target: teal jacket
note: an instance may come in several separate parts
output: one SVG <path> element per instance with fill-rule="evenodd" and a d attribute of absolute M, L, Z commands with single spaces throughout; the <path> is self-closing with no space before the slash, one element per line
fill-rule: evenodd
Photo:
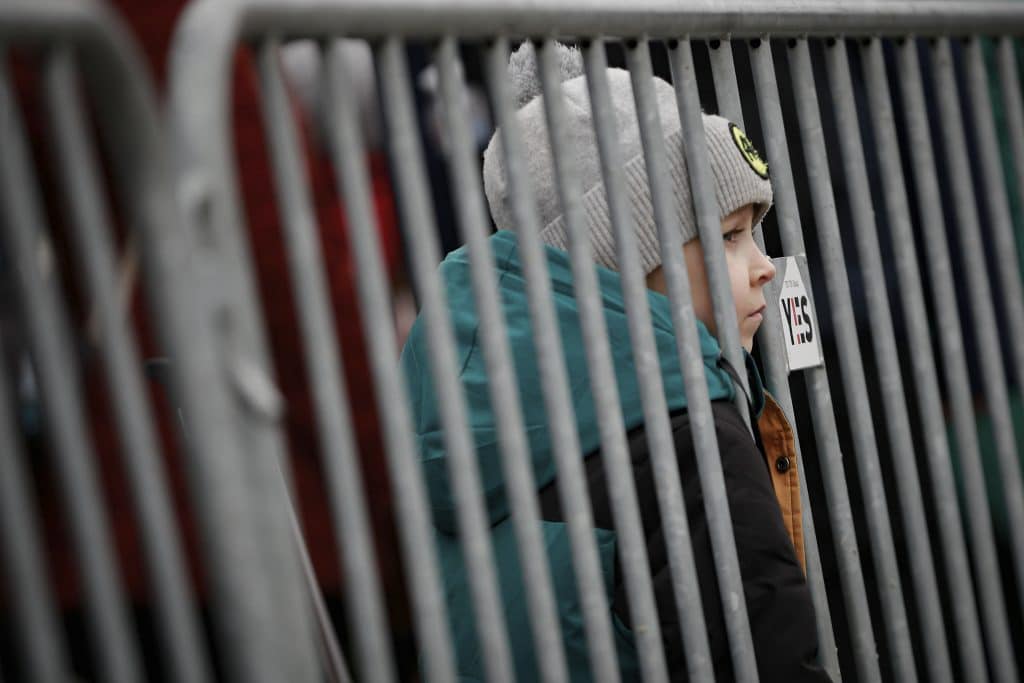
<path fill-rule="evenodd" d="M 473 436 L 492 533 L 492 541 L 518 680 L 538 679 L 513 529 L 503 485 L 500 446 L 491 404 L 485 362 L 478 338 L 478 323 L 467 251 L 463 248 L 449 254 L 440 266 L 454 332 L 460 379 L 466 395 L 469 426 Z M 415 322 L 400 359 L 410 394 L 415 433 L 431 503 L 449 616 L 454 636 L 459 674 L 465 680 L 483 680 L 483 666 L 474 628 L 472 605 L 456 532 L 455 506 L 448 482 L 448 466 L 441 423 L 430 373 L 425 330 L 420 319 Z M 533 341 L 527 296 L 515 234 L 502 230 L 490 238 L 537 489 L 552 482 L 556 474 Z M 582 454 L 589 455 L 600 451 L 600 437 L 587 368 L 569 257 L 564 251 L 545 248 Z M 539 520 L 548 554 L 572 681 L 590 681 L 586 647 L 565 524 Z M 635 372 L 619 273 L 596 266 L 625 427 L 627 431 L 643 423 L 640 389 Z M 687 406 L 668 300 L 656 292 L 647 293 L 669 411 L 676 411 Z M 719 366 L 720 347 L 704 326 L 699 324 L 699 338 L 711 400 L 732 399 L 736 391 L 728 373 Z M 638 677 L 638 663 L 631 635 L 613 614 L 621 670 L 626 681 Z M 615 532 L 597 528 L 595 532 L 607 590 L 614 584 Z M 763 404 L 763 391 L 755 372 L 752 376 L 756 410 Z"/>

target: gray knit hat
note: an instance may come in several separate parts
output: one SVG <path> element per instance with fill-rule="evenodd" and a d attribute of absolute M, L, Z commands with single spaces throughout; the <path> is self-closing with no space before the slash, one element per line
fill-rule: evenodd
<path fill-rule="evenodd" d="M 515 96 L 524 156 L 539 210 L 542 241 L 552 246 L 567 251 L 569 240 L 557 191 L 534 48 L 528 41 L 513 53 L 508 70 Z M 615 243 L 602 179 L 600 161 L 580 51 L 562 46 L 559 51 L 569 135 L 568 148 L 576 152 L 577 175 L 584 193 L 583 206 L 596 262 L 617 271 Z M 740 128 L 721 117 L 703 114 L 703 119 L 720 218 L 748 204 L 756 205 L 755 226 L 771 206 L 773 196 L 767 166 Z M 662 263 L 629 72 L 611 67 L 607 71 L 620 152 L 625 161 L 625 176 L 643 272 L 650 273 Z M 692 203 L 674 87 L 662 79 L 654 78 L 656 105 L 666 141 L 665 149 L 684 244 L 699 236 Z M 497 229 L 515 229 L 505 158 L 497 132 L 484 152 L 483 174 L 484 188 Z"/>

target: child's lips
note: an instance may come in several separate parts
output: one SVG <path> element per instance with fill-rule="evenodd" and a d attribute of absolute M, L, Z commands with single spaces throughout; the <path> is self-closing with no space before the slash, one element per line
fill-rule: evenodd
<path fill-rule="evenodd" d="M 766 308 L 766 305 L 763 305 L 748 315 L 748 318 L 759 320 L 763 319 L 763 314 Z"/>

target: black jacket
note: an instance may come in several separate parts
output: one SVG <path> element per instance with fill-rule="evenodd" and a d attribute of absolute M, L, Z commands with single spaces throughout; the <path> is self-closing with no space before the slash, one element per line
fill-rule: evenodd
<path fill-rule="evenodd" d="M 818 645 L 813 608 L 805 578 L 784 523 L 768 472 L 766 458 L 747 430 L 734 404 L 715 400 L 712 407 L 758 667 L 761 681 L 822 682 L 831 680 L 816 663 Z M 681 411 L 673 415 L 671 424 L 717 681 L 733 680 L 730 655 L 688 413 Z M 641 427 L 629 432 L 628 440 L 649 557 L 651 575 L 670 675 L 673 681 L 688 680 L 680 626 L 676 610 L 645 430 Z M 585 465 L 596 527 L 615 530 L 600 453 L 586 458 Z M 557 489 L 553 483 L 541 491 L 542 514 L 545 520 L 562 521 Z M 617 571 L 613 607 L 620 621 L 629 626 L 630 615 L 621 573 Z"/>

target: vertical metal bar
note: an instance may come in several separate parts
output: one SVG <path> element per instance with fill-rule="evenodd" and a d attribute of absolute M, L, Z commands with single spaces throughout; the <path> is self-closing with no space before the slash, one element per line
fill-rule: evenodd
<path fill-rule="evenodd" d="M 435 268 L 440 261 L 436 239 L 437 232 L 427 190 L 423 159 L 412 107 L 404 44 L 398 37 L 388 37 L 379 49 L 383 91 L 397 190 L 404 200 L 400 205 L 409 243 L 413 275 L 423 302 L 421 314 L 426 324 L 432 374 L 437 393 L 453 495 L 458 511 L 457 519 L 462 551 L 466 565 L 484 664 L 489 680 L 502 681 L 512 679 L 513 671 L 503 610 L 497 588 L 497 579 L 474 446 L 467 427 L 465 399 L 459 383 L 445 292 Z"/>
<path fill-rule="evenodd" d="M 815 612 L 816 631 L 819 639 L 819 655 L 826 670 L 836 681 L 840 678 L 835 639 L 822 569 L 805 471 L 802 463 L 797 469 L 800 488 L 801 515 L 808 583 Z M 795 415 L 790 392 L 783 341 L 781 313 L 777 306 L 766 307 L 764 323 L 757 333 L 755 339 L 765 365 L 766 383 L 771 393 L 782 409 L 792 429 L 798 464 L 803 462 L 803 453 L 796 427 Z M 719 112 L 745 130 L 731 43 L 726 37 L 720 40 L 710 41 L 711 60 Z M 766 253 L 763 230 L 755 230 L 755 240 L 762 253 Z"/>
<path fill-rule="evenodd" d="M 272 39 L 264 42 L 259 54 L 260 72 L 266 94 L 262 99 L 280 202 L 284 208 L 286 240 L 295 290 L 299 293 L 299 312 L 311 368 L 313 388 L 323 444 L 330 487 L 339 478 L 333 455 L 352 461 L 354 448 L 344 395 L 343 376 L 331 332 L 334 328 L 326 302 L 321 262 L 315 248 L 314 221 L 308 193 L 304 194 L 304 170 L 299 159 L 298 142 L 277 60 L 277 41 Z M 348 590 L 358 595 L 347 603 L 350 609 L 359 610 L 366 628 L 356 631 L 360 646 L 370 642 L 371 660 L 363 659 L 364 667 L 376 667 L 378 662 L 385 662 L 380 668 L 373 668 L 374 675 L 386 676 L 391 668 L 379 588 L 374 576 L 364 584 L 366 574 L 374 571 L 375 563 L 363 513 L 361 479 L 357 469 L 343 471 L 344 486 L 351 486 L 342 504 L 332 495 L 337 533 L 357 557 L 348 561 L 362 565 L 355 568 L 345 564 Z M 348 681 L 350 677 L 308 553 L 291 493 L 287 489 L 284 497 L 295 549 L 318 629 L 317 641 L 324 659 L 325 674 L 330 681 Z M 339 519 L 339 504 L 359 506 L 351 529 L 346 525 L 348 518 Z M 331 376 L 338 378 L 338 385 L 331 383 Z M 280 480 L 288 476 L 282 470 Z"/>
<path fill-rule="evenodd" d="M 75 83 L 71 54 L 64 48 L 51 55 L 45 67 L 45 83 L 49 114 L 56 134 L 57 164 L 66 196 L 75 247 L 85 265 L 85 279 L 89 297 L 99 313 L 103 356 L 110 392 L 123 441 L 121 452 L 131 480 L 133 496 L 139 516 L 141 537 L 158 617 L 158 630 L 167 650 L 166 667 L 175 680 L 210 681 L 212 672 L 201 644 L 200 626 L 189 591 L 183 549 L 175 525 L 157 440 L 140 367 L 139 353 L 130 332 L 131 322 L 120 305 L 109 231 L 109 213 L 101 193 L 94 152 L 90 147 Z"/>
<path fill-rule="evenodd" d="M 254 491 L 266 501 L 264 508 L 255 505 L 258 529 L 268 540 L 263 552 L 268 574 L 266 587 L 252 590 L 268 590 L 273 601 L 274 626 L 267 630 L 277 644 L 275 655 L 286 681 L 311 681 L 324 677 L 323 664 L 333 667 L 329 672 L 333 680 L 344 677 L 344 665 L 339 663 L 338 650 L 331 642 L 332 634 L 323 628 L 317 629 L 314 624 L 324 613 L 315 581 L 309 582 L 312 575 L 309 557 L 292 501 L 294 496 L 279 432 L 269 431 L 260 435 L 260 429 L 244 429 L 242 435 L 252 450 L 263 449 L 263 454 L 251 457 L 248 463 L 248 496 L 254 496 Z M 235 366 L 236 382 L 263 382 L 267 379 L 263 371 L 255 366 Z M 242 406 L 251 411 L 252 405 L 245 405 L 255 396 L 246 393 L 264 391 L 253 386 L 239 391 Z M 316 645 L 321 645 L 325 661 L 318 661 Z M 241 351 L 230 344 L 228 353 Z M 281 638 L 280 633 L 289 633 L 289 638 Z M 277 410 L 263 417 L 280 414 Z"/>
<path fill-rule="evenodd" d="M 451 148 L 452 193 L 459 215 L 460 233 L 469 250 L 473 287 L 480 324 L 479 331 L 488 371 L 491 402 L 502 443 L 502 465 L 520 557 L 539 673 L 543 681 L 567 681 L 569 675 L 548 564 L 537 520 L 541 518 L 518 391 L 515 382 L 513 363 L 506 335 L 506 322 L 499 295 L 486 228 L 488 222 L 476 153 L 470 138 L 470 126 L 466 112 L 467 92 L 460 74 L 456 40 L 450 36 L 443 39 L 436 56 L 439 68 L 442 100 Z"/>
<path fill-rule="evenodd" d="M 703 126 L 699 116 L 700 110 L 699 100 L 694 95 L 692 106 L 684 91 L 696 93 L 697 89 L 692 63 L 692 50 L 674 51 L 678 67 L 687 71 L 676 71 L 677 95 L 688 161 L 698 162 L 687 166 L 692 169 L 689 180 L 694 185 L 694 205 L 710 289 L 718 340 L 725 359 L 737 370 L 742 390 L 735 398 L 737 409 L 747 426 L 751 428 L 749 409 L 746 403 L 749 389 L 730 284 L 721 237 L 721 226 L 710 178 L 710 167 L 705 150 Z M 686 79 L 686 83 L 678 83 L 682 79 Z"/>
<path fill-rule="evenodd" d="M 291 502 L 293 494 L 279 422 L 283 409 L 267 368 L 258 364 L 256 358 L 262 355 L 261 343 L 240 326 L 222 330 L 218 360 L 229 378 L 233 392 L 228 414 L 230 428 L 237 430 L 244 458 L 236 475 L 243 478 L 243 486 L 236 494 L 249 499 L 248 511 L 253 531 L 263 542 L 256 545 L 255 551 L 263 570 L 263 577 L 252 576 L 253 582 L 246 591 L 249 600 L 260 600 L 256 611 L 274 616 L 274 622 L 259 630 L 259 636 L 267 641 L 262 647 L 270 648 L 273 668 L 260 672 L 260 676 L 280 676 L 289 681 L 311 680 L 321 675 L 314 644 L 318 642 L 313 625 L 315 596 L 310 595 L 304 573 L 305 550 L 301 536 L 294 533 L 298 523 Z M 228 307 L 226 315 L 239 314 L 238 308 Z M 290 638 L 280 638 L 281 632 L 290 634 Z M 284 673 L 271 673 L 276 669 Z"/>
<path fill-rule="evenodd" d="M 608 337 L 582 201 L 583 189 L 577 179 L 577 152 L 568 145 L 569 134 L 557 60 L 556 41 L 547 39 L 541 51 L 541 78 L 544 88 L 544 100 L 562 211 L 568 232 L 574 290 L 580 305 L 580 321 L 586 343 L 587 363 L 592 385 L 603 388 L 593 395 L 601 437 L 601 449 L 618 546 L 630 607 L 630 615 L 645 680 L 664 680 L 667 674 L 663 641 L 651 584 L 646 541 L 638 505 L 635 481 Z M 677 605 L 687 605 L 689 609 L 679 609 L 687 667 L 691 679 L 710 680 L 714 679 L 707 630 L 700 605 L 700 589 L 697 582 L 686 520 L 679 525 L 687 538 L 680 544 L 687 581 L 675 583 Z M 674 539 L 667 539 L 670 556 L 675 556 Z"/>
<path fill-rule="evenodd" d="M 803 371 L 810 400 L 818 452 L 834 535 L 844 599 L 849 620 L 853 651 L 860 679 L 867 681 L 880 681 L 875 642 L 871 625 L 848 491 L 846 485 L 827 375 L 823 367 Z M 776 211 L 785 253 L 797 254 L 805 251 L 783 121 L 770 44 L 767 39 L 754 39 L 749 46 L 768 157 L 772 171 Z"/>
<path fill-rule="evenodd" d="M 242 460 L 249 454 L 241 445 L 233 418 L 236 387 L 220 379 L 227 371 L 220 346 L 225 329 L 211 328 L 205 306 L 218 310 L 218 322 L 230 323 L 233 313 L 223 299 L 230 277 L 223 273 L 216 281 L 223 289 L 214 288 L 210 272 L 191 250 L 203 251 L 203 246 L 191 242 L 191 234 L 179 228 L 172 204 L 156 206 L 140 225 L 145 238 L 140 241 L 145 264 L 152 277 L 147 279 L 148 294 L 158 312 L 157 320 L 173 361 L 172 388 L 184 426 L 187 471 L 203 545 L 203 562 L 207 569 L 210 609 L 224 670 L 230 680 L 281 681 L 280 663 L 273 645 L 276 624 L 268 620 L 274 613 L 268 593 L 269 580 L 259 545 L 267 533 L 257 533 L 251 505 L 263 498 L 251 492 L 251 478 Z M 197 198 L 194 205 L 186 195 L 183 213 L 196 231 L 215 230 L 206 197 Z"/>
<path fill-rule="evenodd" d="M 81 397 L 81 388 L 73 361 L 72 334 L 60 302 L 60 292 L 52 249 L 45 232 L 40 200 L 10 82 L 0 48 L 0 201 L 6 216 L 3 239 L 14 268 L 14 275 L 40 388 L 60 484 L 65 498 L 74 547 L 80 559 L 89 631 L 99 675 L 106 681 L 137 681 L 142 673 L 136 644 L 129 625 L 127 606 L 117 578 L 116 562 L 97 483 Z"/>
<path fill-rule="evenodd" d="M 736 75 L 731 41 L 729 36 L 724 36 L 719 39 L 714 39 L 707 41 L 709 50 L 719 115 L 731 121 L 745 130 L 744 120 Z"/>
<path fill-rule="evenodd" d="M 684 261 L 678 257 L 662 259 L 666 275 L 674 280 L 670 293 L 674 294 L 673 321 L 677 337 L 684 341 L 679 348 L 698 463 L 734 671 L 737 680 L 757 681 L 758 675 L 745 600 L 729 600 L 729 595 L 743 595 L 743 588 L 724 479 L 711 410 Z M 674 87 L 692 199 L 711 287 L 719 338 L 723 349 L 734 342 L 738 361 L 732 360 L 742 379 L 746 380 L 746 365 L 740 353 L 737 323 L 721 238 L 721 225 L 713 183 L 704 126 L 699 104 L 690 40 L 685 38 L 670 48 L 670 60 L 675 83 Z M 682 254 L 682 247 L 676 214 L 671 208 L 665 157 L 661 153 L 656 109 L 651 106 L 650 113 L 638 111 L 642 132 L 653 123 L 656 132 L 644 140 L 648 174 L 662 241 L 662 254 Z M 634 81 L 634 91 L 639 94 L 650 87 L 651 72 L 648 48 L 645 41 L 642 48 L 644 59 L 635 58 L 632 70 L 645 77 Z M 748 388 L 745 383 L 737 393 L 738 411 L 749 419 Z M 723 335 L 722 286 L 727 288 L 728 310 L 732 333 Z M 711 264 L 717 260 L 720 272 L 717 281 L 711 270 Z"/>
<path fill-rule="evenodd" d="M 273 615 L 273 625 L 260 630 L 261 647 L 270 650 L 273 668 L 260 671 L 257 676 L 278 676 L 290 681 L 314 680 L 322 675 L 316 653 L 314 600 L 306 585 L 303 566 L 303 549 L 296 544 L 302 539 L 296 536 L 290 474 L 281 423 L 284 407 L 274 382 L 264 330 L 260 325 L 257 293 L 248 272 L 248 254 L 241 245 L 242 224 L 237 214 L 238 205 L 229 200 L 221 206 L 219 229 L 234 230 L 238 249 L 225 273 L 216 272 L 206 262 L 203 276 L 225 280 L 219 283 L 229 292 L 223 300 L 211 295 L 207 310 L 216 309 L 217 344 L 218 360 L 233 389 L 227 423 L 234 429 L 244 456 L 244 464 L 239 465 L 245 485 L 238 493 L 252 501 L 247 510 L 259 539 L 255 550 L 262 565 L 264 585 L 249 587 L 252 593 L 263 593 L 260 608 Z M 230 179 L 234 170 L 227 156 L 214 159 L 225 179 Z M 207 240 L 216 243 L 211 225 L 204 225 Z M 210 215 L 203 215 L 198 219 L 209 221 Z M 289 633 L 289 638 L 281 638 L 279 633 Z"/>
<path fill-rule="evenodd" d="M 1024 153 L 1024 140 L 1014 137 L 1024 134 L 1024 105 L 1022 105 L 1019 76 L 1016 64 L 1012 39 L 1003 37 L 995 39 L 1001 90 L 1009 139 L 996 140 L 996 127 L 983 126 L 984 131 L 979 131 L 985 169 L 986 185 L 999 193 L 989 195 L 992 209 L 998 213 L 998 219 L 993 216 L 1000 280 L 1005 293 L 1002 299 L 1011 327 L 1011 336 L 1024 335 L 1024 295 L 1021 284 L 1020 254 L 1014 236 L 1013 224 L 999 157 L 999 145 L 1005 141 L 1011 146 L 1018 183 L 1018 194 L 1024 186 L 1024 160 L 1016 157 L 1016 153 Z M 980 52 L 980 39 L 975 39 L 969 49 L 969 65 L 972 74 L 969 79 L 973 99 L 980 98 L 988 92 L 972 82 L 979 72 L 986 77 L 980 85 L 987 83 L 987 74 Z M 1012 344 L 1014 377 L 1019 391 L 1024 392 L 1024 344 Z M 975 104 L 979 108 L 975 115 L 975 121 L 992 121 L 992 109 L 987 100 Z"/>
<path fill-rule="evenodd" d="M 953 71 L 952 54 L 948 39 L 939 39 L 932 50 L 938 82 L 939 108 L 943 130 L 951 143 L 945 146 L 948 162 L 963 165 L 950 168 L 957 222 L 964 228 L 965 237 L 960 246 L 966 263 L 974 327 L 980 349 L 982 377 L 995 437 L 996 452 L 1006 487 L 1006 503 L 1011 522 L 1024 518 L 1024 498 L 1021 494 L 1021 479 L 1004 369 L 1000 353 L 991 292 L 986 276 L 987 268 L 982 247 L 980 219 L 977 213 L 968 157 L 968 144 L 956 94 L 957 89 Z M 1014 557 L 1018 569 L 1024 569 L 1023 548 L 1014 547 Z M 995 185 L 985 188 L 988 193 L 994 194 L 1001 190 L 1001 176 L 996 176 Z M 979 77 L 972 72 L 967 80 Z"/>
<path fill-rule="evenodd" d="M 261 647 L 269 650 L 272 663 L 257 675 L 300 681 L 320 676 L 315 647 L 313 599 L 308 590 L 303 573 L 304 550 L 294 532 L 296 521 L 291 503 L 291 482 L 280 423 L 284 408 L 268 367 L 262 331 L 256 329 L 257 318 L 245 314 L 242 300 L 235 300 L 220 309 L 217 360 L 229 381 L 231 391 L 224 424 L 237 435 L 243 459 L 236 462 L 236 476 L 242 477 L 243 485 L 236 494 L 250 501 L 245 507 L 258 541 L 253 551 L 261 564 L 262 576 L 254 574 L 245 595 L 249 601 L 257 600 L 255 611 L 273 616 L 274 622 L 258 629 Z M 289 638 L 281 638 L 279 633 L 289 633 Z"/>
<path fill-rule="evenodd" d="M 896 260 L 896 268 L 906 325 L 913 350 L 912 371 L 922 419 L 929 474 L 932 485 L 945 566 L 950 585 L 956 586 L 956 599 L 951 601 L 956 637 L 965 680 L 988 680 L 975 595 L 972 583 L 950 456 L 924 299 L 915 249 L 909 247 L 915 244 L 907 201 L 907 191 L 899 156 L 899 148 L 893 110 L 880 39 L 871 39 L 861 49 L 875 140 L 878 150 L 884 198 Z M 910 454 L 914 452 L 905 447 L 893 450 Z"/>
<path fill-rule="evenodd" d="M 174 129 L 173 146 L 167 143 L 145 75 L 131 69 L 137 60 L 114 62 L 127 77 L 113 78 L 82 68 L 90 86 L 105 134 L 114 142 L 109 149 L 122 202 L 143 238 L 138 241 L 145 269 L 151 276 L 143 281 L 165 344 L 174 363 L 171 384 L 175 400 L 187 420 L 184 458 L 201 538 L 210 612 L 226 678 L 256 682 L 285 680 L 280 640 L 297 640 L 299 648 L 311 645 L 304 626 L 280 619 L 273 600 L 294 594 L 277 576 L 271 577 L 267 554 L 279 553 L 294 557 L 290 520 L 275 528 L 261 518 L 280 498 L 281 473 L 279 449 L 265 467 L 267 447 L 246 436 L 273 434 L 281 412 L 280 396 L 258 360 L 262 341 L 249 255 L 243 245 L 243 236 L 226 96 L 194 97 L 195 92 L 223 93 L 234 46 L 204 51 L 192 43 L 172 50 L 169 107 Z M 204 27 L 203 37 L 224 39 L 224 27 L 200 14 L 194 19 Z M 272 483 L 258 474 L 269 469 L 274 472 Z M 172 177 L 172 152 L 178 175 Z M 128 102 L 123 111 L 111 103 Z"/>
<path fill-rule="evenodd" d="M 289 500 L 289 509 L 292 534 L 301 572 L 308 589 L 313 617 L 317 623 L 317 639 L 324 661 L 324 677 L 331 683 L 351 683 L 352 678 L 340 648 L 331 618 L 319 587 L 318 580 L 304 538 L 293 500 Z"/>
<path fill-rule="evenodd" d="M 854 316 L 837 218 L 813 73 L 806 38 L 790 43 L 790 64 L 802 134 L 802 143 L 821 248 L 830 310 L 836 331 L 843 385 L 850 413 L 857 467 L 865 503 L 865 510 L 885 624 L 894 670 L 900 681 L 916 681 L 916 672 L 887 505 Z"/>
<path fill-rule="evenodd" d="M 1005 36 L 997 39 L 997 44 L 999 71 L 1007 124 L 1016 180 L 1016 192 L 1019 199 L 1024 202 L 1024 105 L 1022 101 L 1019 72 L 1017 68 L 1013 38 Z M 1020 356 L 1021 351 L 1018 344 L 1013 346 L 1016 352 L 1015 375 L 1018 391 L 1024 395 L 1024 361 Z M 1013 244 L 1014 252 L 1019 257 L 1020 253 Z"/>
<path fill-rule="evenodd" d="M 19 441 L 14 409 L 7 391 L 7 378 L 0 375 L 0 555 L 8 581 L 7 597 L 13 614 L 10 622 L 11 632 L 22 653 L 21 667 L 26 679 L 47 683 L 56 683 L 69 679 L 68 656 L 60 635 L 56 605 L 46 586 L 46 569 L 39 541 L 42 537 L 35 514 L 35 498 L 31 481 L 24 470 L 25 454 Z"/>
<path fill-rule="evenodd" d="M 311 601 L 303 576 L 301 553 L 297 553 L 288 491 L 289 477 L 282 426 L 283 403 L 275 385 L 239 197 L 230 126 L 230 97 L 225 95 L 236 45 L 236 24 L 199 7 L 184 18 L 181 34 L 192 36 L 188 26 L 201 22 L 203 40 L 180 39 L 171 54 L 171 107 L 176 136 L 174 151 L 178 162 L 178 197 L 184 208 L 189 229 L 174 245 L 171 238 L 161 239 L 160 249 L 170 250 L 180 263 L 190 282 L 162 281 L 188 302 L 174 302 L 191 321 L 210 349 L 199 350 L 194 339 L 181 340 L 191 353 L 200 353 L 208 374 L 204 378 L 195 366 L 188 369 L 190 399 L 197 405 L 185 405 L 190 421 L 204 424 L 189 437 L 204 440 L 196 485 L 205 490 L 214 481 L 225 489 L 229 512 L 249 518 L 232 529 L 220 519 L 205 519 L 209 534 L 207 554 L 221 556 L 218 544 L 229 545 L 232 553 L 245 556 L 243 567 L 216 560 L 224 584 L 231 584 L 236 572 L 252 582 L 245 591 L 223 585 L 226 612 L 218 623 L 241 679 L 301 680 L 318 676 Z M 225 390 L 212 387 L 211 376 L 227 382 Z M 212 414 L 201 414 L 198 405 L 209 404 Z M 217 439 L 225 450 L 206 450 Z M 222 481 L 234 475 L 241 483 Z M 157 249 L 156 259 L 169 259 Z M 177 342 L 175 331 L 164 331 Z M 160 264 L 162 275 L 172 275 Z M 209 391 L 213 396 L 194 396 Z"/>
<path fill-rule="evenodd" d="M 912 159 L 922 223 L 929 232 L 925 243 L 930 284 L 937 304 L 934 308 L 937 319 L 947 387 L 958 445 L 958 457 L 961 463 L 974 569 L 981 601 L 982 624 L 990 652 L 993 677 L 999 681 L 1017 680 L 1001 585 L 978 442 L 959 317 L 955 306 L 950 305 L 956 298 L 951 261 L 944 233 L 941 198 L 932 146 L 916 42 L 909 38 L 899 49 L 899 72 L 902 83 L 903 107 L 906 112 Z"/>
<path fill-rule="evenodd" d="M 267 40 L 261 48 L 259 58 L 264 95 L 262 99 L 279 202 L 282 209 L 290 272 L 297 301 L 310 385 L 312 389 L 339 550 L 344 571 L 352 635 L 358 647 L 358 671 L 363 679 L 376 682 L 393 681 L 395 674 L 377 568 L 376 555 L 370 535 L 360 469 L 357 461 L 342 363 L 334 334 L 335 324 L 329 300 L 306 170 L 300 156 L 300 143 L 279 66 L 277 40 Z M 318 588 L 314 582 L 311 589 L 318 594 Z"/>
<path fill-rule="evenodd" d="M 361 266 L 356 282 L 364 317 L 363 324 L 392 483 L 399 533 L 406 560 L 404 564 L 426 681 L 437 682 L 454 680 L 455 672 L 449 628 L 445 614 L 430 512 L 415 446 L 406 390 L 395 361 L 399 355 L 392 321 L 390 317 L 391 301 L 374 213 L 369 199 L 371 195 L 364 145 L 360 135 L 355 105 L 350 96 L 349 78 L 340 51 L 331 49 L 324 74 L 328 111 L 333 113 L 327 132 L 333 161 L 338 171 L 339 194 L 344 197 L 354 258 Z"/>
<path fill-rule="evenodd" d="M 929 150 L 918 150 L 911 144 L 924 223 L 935 233 L 924 242 L 928 249 L 931 278 L 937 304 L 934 309 L 939 317 L 944 362 L 963 472 L 978 589 L 981 593 L 983 622 L 993 661 L 993 672 L 998 680 L 1016 680 L 1016 673 L 987 502 L 987 495 L 976 432 L 971 390 L 964 358 L 960 322 L 954 306 L 953 273 L 942 227 L 944 223 L 936 208 L 942 207 L 934 165 L 925 167 L 924 162 L 935 164 Z M 960 169 L 950 167 L 958 222 L 967 237 L 960 246 L 967 262 L 967 277 L 982 348 L 980 354 L 987 389 L 998 391 L 1002 379 L 989 376 L 996 370 L 1001 374 L 998 343 L 993 340 L 992 313 L 975 211 L 967 203 L 973 201 L 948 40 L 940 39 L 932 53 L 943 132 L 947 139 L 945 164 L 964 163 Z M 914 79 L 903 91 L 914 141 L 930 141 L 915 45 L 911 40 L 901 50 L 900 61 L 902 80 Z M 1001 418 L 996 424 L 997 448 L 1001 451 L 1006 442 L 1005 423 Z M 997 418 L 1007 404 L 993 405 L 991 393 L 989 407 Z M 935 201 L 934 206 L 925 204 L 926 198 Z"/>
<path fill-rule="evenodd" d="M 910 568 L 924 641 L 928 643 L 927 670 L 931 681 L 950 681 L 952 674 L 918 472 L 899 360 L 874 219 L 874 213 L 854 96 L 846 44 L 843 39 L 828 39 L 825 51 L 832 100 L 837 122 L 840 148 L 849 197 L 860 268 L 863 273 L 876 362 L 881 380 L 880 385 L 907 544 Z"/>
<path fill-rule="evenodd" d="M 1015 240 L 988 85 L 988 75 L 982 53 L 981 37 L 974 37 L 968 40 L 965 53 L 968 97 L 971 103 L 988 213 L 989 237 L 994 241 L 998 282 L 1002 289 L 1002 306 L 1009 330 L 1011 359 L 988 359 L 993 367 L 985 370 L 988 397 L 998 405 L 992 408 L 1003 488 L 1008 528 L 1012 530 L 1024 530 L 1024 485 L 1014 433 L 1004 366 L 1009 365 L 1016 370 L 1015 376 L 1019 381 L 1024 379 L 1024 306 L 1024 290 L 1021 283 L 1022 271 L 1018 260 Z M 1016 572 L 1019 600 L 1024 608 L 1024 532 L 1010 533 L 1010 546 Z M 976 312 L 976 325 L 981 335 L 990 336 L 992 341 L 983 342 L 986 350 L 1000 351 L 993 301 L 989 295 L 985 300 L 991 313 L 991 326 L 980 327 Z M 968 237 L 982 238 L 979 222 L 977 232 L 968 232 Z M 985 290 L 979 290 L 980 295 L 985 296 Z M 1019 389 L 1024 394 L 1024 383 Z"/>
<path fill-rule="evenodd" d="M 594 524 L 589 494 L 583 473 L 581 452 L 564 362 L 560 331 L 555 316 L 550 282 L 535 207 L 528 192 L 529 182 L 525 165 L 520 154 L 520 132 L 507 87 L 507 43 L 501 38 L 492 49 L 488 61 L 488 82 L 496 107 L 502 146 L 506 150 L 510 185 L 513 189 L 513 207 L 518 226 L 517 232 L 537 353 L 537 358 L 557 475 L 557 481 L 570 541 L 576 583 L 587 641 L 591 675 L 597 680 L 608 683 L 620 680 L 609 608 L 593 535 Z M 558 132 L 564 129 L 563 102 L 554 42 L 548 39 L 540 49 L 538 68 L 543 89 L 546 119 L 552 140 L 555 165 L 572 156 L 562 145 Z"/>
<path fill-rule="evenodd" d="M 701 236 L 701 242 L 707 263 L 719 340 L 726 358 L 734 368 L 741 369 L 745 367 L 739 347 L 739 332 L 735 322 L 735 307 L 732 301 L 731 288 L 721 289 L 728 281 L 728 274 L 725 268 L 725 255 L 719 233 L 721 224 L 717 216 L 717 210 L 708 209 L 711 213 L 707 216 L 715 214 L 714 227 L 715 240 L 709 240 L 705 224 L 698 220 Z M 710 47 L 713 73 L 716 74 L 715 87 L 720 111 L 729 113 L 721 115 L 741 125 L 742 119 L 735 79 L 716 78 L 733 68 L 731 47 L 727 38 L 716 48 Z M 750 425 L 750 412 L 746 404 L 745 396 L 751 394 L 745 372 L 738 372 L 744 395 L 736 395 L 736 408 L 746 424 Z M 694 206 L 698 208 L 700 200 L 696 198 Z M 692 52 L 687 59 L 693 61 Z M 694 79 L 693 92 L 697 92 Z M 726 298 L 723 292 L 730 292 Z M 696 130 L 703 131 L 702 125 Z M 735 120 L 731 115 L 738 115 Z"/>

